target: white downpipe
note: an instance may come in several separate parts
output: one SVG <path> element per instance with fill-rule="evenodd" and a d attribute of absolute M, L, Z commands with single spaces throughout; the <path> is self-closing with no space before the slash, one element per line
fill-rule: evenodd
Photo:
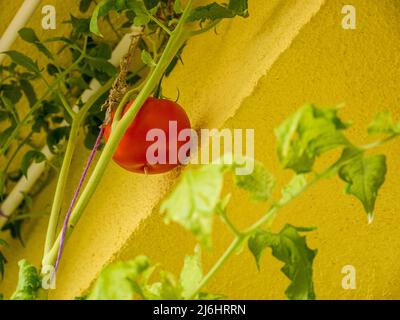
<path fill-rule="evenodd" d="M 21 203 L 24 197 L 23 194 L 28 193 L 44 171 L 45 169 L 45 163 L 43 162 L 38 164 L 34 163 L 30 166 L 27 172 L 27 178 L 23 177 L 20 179 L 12 191 L 1 205 L 1 211 L 4 216 L 0 215 L 0 229 L 7 221 L 7 217 L 11 216 Z M 114 50 L 111 59 L 108 61 L 115 66 L 118 66 L 121 60 L 128 50 L 131 42 L 131 37 L 141 32 L 141 28 L 132 27 L 132 32 L 124 36 Z M 90 89 L 85 90 L 82 94 L 81 97 L 82 102 L 86 102 L 90 97 L 96 93 L 101 86 L 99 82 L 94 79 L 90 84 Z M 40 151 L 46 156 L 49 161 L 54 157 L 47 145 Z M 78 111 L 78 106 L 74 106 L 74 111 Z"/>
<path fill-rule="evenodd" d="M 42 0 L 24 0 L 24 1 L 20 8 L 7 28 L 3 34 L 0 41 L 0 52 L 4 52 L 9 50 L 17 38 L 18 36 L 18 31 L 24 27 Z M 4 54 L 0 54 L 0 65 L 5 57 Z"/>

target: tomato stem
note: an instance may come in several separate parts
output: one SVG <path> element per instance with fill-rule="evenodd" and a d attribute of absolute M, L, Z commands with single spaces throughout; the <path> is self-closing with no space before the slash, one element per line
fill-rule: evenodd
<path fill-rule="evenodd" d="M 141 91 L 130 108 L 116 125 L 110 136 L 97 164 L 96 165 L 90 178 L 80 197 L 71 213 L 71 217 L 65 235 L 66 242 L 72 231 L 73 227 L 79 220 L 95 191 L 114 153 L 125 132 L 134 119 L 140 109 L 144 103 L 151 94 L 160 81 L 171 62 L 178 53 L 182 46 L 190 36 L 190 31 L 186 30 L 185 25 L 192 8 L 192 4 L 193 0 L 189 0 L 187 5 L 180 19 L 178 24 L 173 32 L 161 57 Z M 54 265 L 57 258 L 58 249 L 63 235 L 59 234 L 51 249 L 43 256 L 42 266 Z M 129 100 L 130 96 L 129 92 L 122 98 L 125 103 Z"/>
<path fill-rule="evenodd" d="M 111 79 L 96 92 L 85 104 L 82 108 L 75 116 L 73 120 L 65 154 L 58 179 L 55 193 L 49 220 L 44 249 L 45 256 L 50 250 L 54 242 L 57 229 L 57 225 L 61 211 L 62 204 L 68 179 L 70 167 L 76 144 L 76 140 L 78 136 L 81 125 L 86 116 L 87 113 L 94 103 L 106 92 L 110 89 L 113 80 Z"/>

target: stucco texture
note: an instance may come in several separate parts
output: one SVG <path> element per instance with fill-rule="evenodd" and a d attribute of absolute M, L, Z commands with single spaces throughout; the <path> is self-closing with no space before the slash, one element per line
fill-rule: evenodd
<path fill-rule="evenodd" d="M 357 30 L 344 30 L 341 26 L 343 1 L 337 0 L 321 1 L 252 0 L 250 6 L 250 18 L 223 23 L 216 34 L 212 32 L 190 41 L 183 55 L 184 65 L 177 68 L 165 84 L 164 94 L 175 98 L 178 87 L 181 94 L 180 103 L 186 108 L 195 128 L 255 128 L 255 156 L 276 175 L 281 187 L 290 177 L 290 173 L 282 170 L 277 160 L 274 128 L 306 101 L 325 106 L 346 103 L 340 114 L 355 123 L 349 133 L 356 142 L 366 143 L 366 126 L 378 111 L 390 110 L 399 118 L 400 92 L 399 74 L 400 54 L 400 3 L 392 0 L 352 0 L 357 10 Z M 280 213 L 274 226 L 278 230 L 286 223 L 302 226 L 315 226 L 319 228 L 308 236 L 309 246 L 319 249 L 314 268 L 314 278 L 317 297 L 321 299 L 400 299 L 399 262 L 400 246 L 398 216 L 400 210 L 398 177 L 400 144 L 395 142 L 382 149 L 388 157 L 389 172 L 377 202 L 375 221 L 370 225 L 359 201 L 343 194 L 343 183 L 335 179 L 322 181 Z M 192 253 L 196 241 L 191 235 L 176 225 L 164 225 L 158 207 L 161 200 L 178 178 L 177 171 L 161 176 L 143 176 L 127 173 L 112 163 L 85 214 L 76 228 L 66 248 L 57 281 L 57 288 L 49 297 L 55 299 L 71 299 L 86 290 L 105 264 L 116 259 L 128 259 L 143 253 L 172 273 L 178 274 L 185 255 Z M 207 290 L 224 294 L 233 299 L 282 299 L 289 280 L 279 271 L 282 265 L 267 253 L 263 259 L 261 272 L 257 271 L 252 257 L 245 248 L 231 259 L 209 284 Z M 47 220 L 42 218 L 25 228 L 26 248 L 14 242 L 5 252 L 9 260 L 4 281 L 0 285 L 0 293 L 10 294 L 16 281 L 18 260 L 24 257 L 39 265 Z M 237 226 L 246 227 L 263 213 L 267 207 L 248 201 L 247 195 L 234 189 L 228 180 L 224 192 L 233 192 L 229 213 Z M 217 220 L 215 224 L 213 250 L 204 252 L 204 266 L 206 271 L 231 241 L 230 232 Z M 341 267 L 352 264 L 357 270 L 357 289 L 343 290 Z M 82 147 L 77 153 L 67 197 L 71 196 L 86 157 Z M 47 206 L 53 190 L 51 185 L 36 202 L 37 207 Z M 331 162 L 333 155 L 328 155 L 318 165 L 323 166 Z M 1 7 L 14 5 L 1 0 Z"/>

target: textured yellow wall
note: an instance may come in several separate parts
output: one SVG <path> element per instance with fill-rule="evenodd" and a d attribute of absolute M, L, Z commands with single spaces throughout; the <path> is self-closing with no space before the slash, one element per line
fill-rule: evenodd
<path fill-rule="evenodd" d="M 364 142 L 366 125 L 377 111 L 389 109 L 399 116 L 400 95 L 398 77 L 399 61 L 400 5 L 392 0 L 357 0 L 352 2 L 358 10 L 357 30 L 342 30 L 341 25 L 341 11 L 344 1 L 330 0 L 319 10 L 324 1 L 276 1 L 252 0 L 251 5 L 251 19 L 229 22 L 218 28 L 219 36 L 210 33 L 190 42 L 184 54 L 185 67 L 179 67 L 166 85 L 166 94 L 174 98 L 178 87 L 181 93 L 180 103 L 187 109 L 195 127 L 255 128 L 256 137 L 256 158 L 264 162 L 283 184 L 289 177 L 289 173 L 281 171 L 277 160 L 273 128 L 306 101 L 329 105 L 345 102 L 347 107 L 342 111 L 346 118 L 354 120 L 355 124 L 350 134 L 359 142 Z M 315 264 L 316 293 L 319 298 L 400 298 L 397 261 L 400 246 L 397 216 L 399 211 L 397 173 L 400 169 L 399 158 L 400 147 L 398 142 L 385 149 L 389 160 L 388 179 L 377 202 L 376 219 L 372 225 L 367 225 L 366 217 L 357 201 L 342 194 L 343 184 L 336 180 L 324 181 L 283 211 L 277 220 L 277 228 L 288 222 L 300 226 L 315 225 L 319 230 L 309 235 L 310 246 L 320 249 Z M 191 235 L 175 225 L 164 226 L 157 207 L 160 199 L 169 189 L 177 177 L 176 173 L 155 177 L 145 177 L 126 173 L 112 163 L 85 215 L 77 227 L 66 249 L 58 280 L 58 289 L 52 294 L 52 298 L 71 298 L 85 290 L 104 264 L 115 258 L 129 259 L 139 254 L 145 254 L 168 270 L 178 273 L 184 255 L 192 252 L 195 242 Z M 278 269 L 282 266 L 267 254 L 263 260 L 262 272 L 258 273 L 249 254 L 246 250 L 231 260 L 210 284 L 209 290 L 226 294 L 232 298 L 282 298 L 288 282 Z M 6 278 L 0 286 L 0 292 L 10 293 L 16 280 L 16 262 L 23 256 L 39 264 L 46 223 L 44 219 L 25 229 L 28 239 L 26 250 L 14 243 L 6 253 L 9 258 Z M 229 212 L 238 225 L 245 226 L 263 212 L 265 206 L 248 203 L 245 195 L 234 191 L 234 199 Z M 217 221 L 215 233 L 214 249 L 203 257 L 207 269 L 230 241 L 230 234 Z M 357 269 L 357 290 L 346 291 L 341 288 L 341 267 L 352 263 Z M 83 160 L 79 159 L 74 163 L 69 196 L 82 169 Z M 51 193 L 51 185 L 47 194 L 42 194 L 37 206 L 48 203 Z M 82 148 L 78 153 L 82 159 L 86 155 Z"/>

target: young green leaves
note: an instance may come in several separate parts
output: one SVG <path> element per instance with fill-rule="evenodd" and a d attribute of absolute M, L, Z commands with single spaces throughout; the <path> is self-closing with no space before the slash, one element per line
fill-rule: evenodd
<path fill-rule="evenodd" d="M 148 24 L 151 20 L 151 16 L 156 12 L 159 1 L 155 0 L 145 0 L 147 1 L 139 0 L 102 0 L 96 7 L 93 13 L 90 23 L 90 31 L 98 36 L 102 36 L 98 24 L 98 19 L 105 16 L 112 11 L 121 12 L 128 11 L 134 14 L 133 24 L 137 26 L 142 26 Z"/>
<path fill-rule="evenodd" d="M 230 165 L 218 163 L 205 166 L 197 170 L 187 170 L 182 177 L 176 188 L 169 197 L 169 198 L 162 203 L 161 212 L 166 212 L 166 222 L 174 221 L 180 224 L 190 231 L 199 239 L 201 243 L 207 246 L 211 246 L 211 236 L 213 217 L 217 207 L 221 201 L 220 197 L 222 189 L 224 175 L 226 171 L 234 172 L 237 167 L 246 165 L 235 162 Z M 254 162 L 254 169 L 252 174 L 247 176 L 241 176 L 235 175 L 235 179 L 237 186 L 242 188 L 250 193 L 255 200 L 268 200 L 275 184 L 275 180 L 271 174 L 264 168 L 262 164 L 251 159 L 245 160 Z"/>
<path fill-rule="evenodd" d="M 276 134 L 278 142 L 278 153 L 279 159 L 284 168 L 288 168 L 293 170 L 297 173 L 309 173 L 312 169 L 316 158 L 325 152 L 342 145 L 348 145 L 348 142 L 342 131 L 349 127 L 338 118 L 336 109 L 320 109 L 312 105 L 306 105 L 286 120 L 276 130 Z"/>
<path fill-rule="evenodd" d="M 37 293 L 41 285 L 41 280 L 38 272 L 35 267 L 25 260 L 21 260 L 18 264 L 20 269 L 19 272 L 18 282 L 16 290 L 10 299 L 15 300 L 33 300 L 37 299 Z"/>
<path fill-rule="evenodd" d="M 331 168 L 331 173 L 337 174 L 346 184 L 345 192 L 358 198 L 362 203 L 370 221 L 372 221 L 373 212 L 378 192 L 384 182 L 387 170 L 386 165 L 386 159 L 384 155 L 366 156 L 365 153 L 367 149 L 353 145 L 344 135 L 344 131 L 348 126 L 337 115 L 337 109 L 323 109 L 310 105 L 306 105 L 285 121 L 276 131 L 278 142 L 278 153 L 279 159 L 284 168 L 290 168 L 299 174 L 312 172 L 316 158 L 332 149 L 344 147 L 342 156 Z M 387 136 L 386 141 L 400 134 L 400 123 L 395 123 L 389 113 L 380 113 L 368 127 L 368 132 L 372 135 L 379 134 Z"/>
<path fill-rule="evenodd" d="M 285 292 L 288 298 L 292 300 L 302 300 L 315 299 L 315 295 L 312 277 L 313 270 L 311 266 L 318 250 L 311 250 L 307 245 L 305 238 L 300 235 L 300 232 L 308 232 L 314 230 L 314 228 L 299 228 L 289 225 L 287 225 L 277 234 L 262 230 L 255 234 L 249 239 L 248 244 L 250 250 L 253 254 L 259 267 L 260 258 L 266 248 L 271 248 L 273 256 L 285 263 L 281 271 L 292 281 Z"/>
<path fill-rule="evenodd" d="M 149 283 L 149 279 L 154 272 L 156 267 L 150 265 L 148 258 L 144 256 L 140 256 L 131 261 L 114 263 L 106 267 L 101 273 L 87 297 L 88 300 L 130 300 L 140 298 L 146 300 L 178 300 L 190 298 L 195 292 L 203 278 L 200 247 L 196 246 L 194 256 L 185 256 L 184 265 L 178 280 L 173 274 L 164 271 L 160 271 L 159 281 L 153 283 Z M 216 295 L 212 295 L 201 292 L 193 297 L 197 299 L 220 298 Z"/>
<path fill-rule="evenodd" d="M 396 123 L 394 121 L 390 112 L 382 112 L 377 114 L 377 115 L 373 121 L 369 126 L 368 129 L 368 133 L 372 135 L 376 135 L 381 134 L 389 135 L 400 134 L 400 122 Z"/>
<path fill-rule="evenodd" d="M 126 262 L 119 262 L 108 266 L 102 271 L 93 288 L 87 298 L 89 300 L 132 300 L 135 294 L 139 294 L 137 284 L 140 278 L 150 265 L 147 257 L 139 256 L 135 260 Z"/>

